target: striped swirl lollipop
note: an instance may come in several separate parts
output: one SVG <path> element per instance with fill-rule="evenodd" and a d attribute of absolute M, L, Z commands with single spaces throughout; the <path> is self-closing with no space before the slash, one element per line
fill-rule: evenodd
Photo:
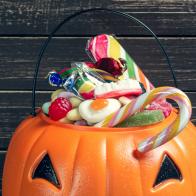
<path fill-rule="evenodd" d="M 98 61 L 103 58 L 112 58 L 118 61 L 121 59 L 125 60 L 127 65 L 127 70 L 123 75 L 121 78 L 122 79 L 130 78 L 135 79 L 141 82 L 144 86 L 147 92 L 154 88 L 152 84 L 151 83 L 138 66 L 133 59 L 125 50 L 121 45 L 113 36 L 105 34 L 101 34 L 92 38 L 89 40 L 87 45 L 86 50 L 90 57 L 92 58 L 96 61 Z"/>
<path fill-rule="evenodd" d="M 121 108 L 116 112 L 111 114 L 107 117 L 101 122 L 96 124 L 95 126 L 98 127 L 113 127 L 123 121 L 128 117 L 134 114 L 139 111 L 143 110 L 146 106 L 155 100 L 167 98 L 173 100 L 178 104 L 180 111 L 175 121 L 170 124 L 164 129 L 161 132 L 154 136 L 148 138 L 143 141 L 138 145 L 137 150 L 138 152 L 143 153 L 153 149 L 165 143 L 170 140 L 181 132 L 185 127 L 188 123 L 191 116 L 192 110 L 191 102 L 185 93 L 178 89 L 173 87 L 158 87 L 160 88 L 156 88 L 149 92 L 147 92 L 136 99 L 130 103 L 126 105 Z"/>

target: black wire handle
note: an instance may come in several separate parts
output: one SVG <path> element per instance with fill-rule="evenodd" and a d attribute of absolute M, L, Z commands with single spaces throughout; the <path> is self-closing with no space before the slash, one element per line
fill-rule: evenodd
<path fill-rule="evenodd" d="M 141 26 L 151 34 L 155 39 L 160 48 L 160 49 L 165 56 L 166 58 L 167 63 L 172 74 L 175 86 L 177 87 L 177 83 L 175 75 L 168 56 L 163 46 L 158 38 L 152 30 L 142 22 L 138 19 L 134 17 L 131 15 L 115 10 L 108 9 L 104 8 L 91 8 L 93 9 L 88 9 L 79 11 L 71 15 L 66 18 L 54 28 L 54 29 L 49 35 L 47 39 L 42 46 L 42 47 L 39 53 L 38 59 L 36 64 L 34 78 L 33 82 L 32 95 L 32 115 L 35 116 L 36 116 L 35 106 L 36 98 L 36 93 L 37 79 L 41 60 L 48 45 L 54 35 L 65 23 L 78 16 L 84 13 L 90 12 L 103 11 L 118 15 L 125 17 L 132 21 L 133 21 Z"/>

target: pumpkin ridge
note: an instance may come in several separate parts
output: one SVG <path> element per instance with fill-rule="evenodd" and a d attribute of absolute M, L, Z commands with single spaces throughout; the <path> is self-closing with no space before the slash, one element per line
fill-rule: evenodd
<path fill-rule="evenodd" d="M 32 145 L 30 150 L 29 151 L 28 155 L 25 161 L 25 164 L 23 165 L 26 165 L 26 163 L 28 160 L 31 153 L 34 148 L 33 148 L 38 142 L 45 133 L 48 127 L 45 127 L 40 134 L 36 139 Z M 23 196 L 21 194 L 22 186 L 22 182 L 24 181 L 21 181 L 19 190 L 19 194 L 20 192 L 19 196 Z M 22 180 L 24 177 L 24 171 L 25 167 L 22 172 Z"/>
<path fill-rule="evenodd" d="M 192 122 L 189 122 L 186 128 L 190 128 L 188 129 L 191 130 L 192 134 L 194 134 L 196 138 L 196 131 L 192 129 L 193 125 Z"/>
<path fill-rule="evenodd" d="M 73 164 L 73 166 L 72 171 L 73 169 L 71 181 L 70 192 L 70 196 L 72 195 L 73 190 L 74 180 L 75 172 L 76 164 L 78 157 L 79 147 L 81 143 L 81 135 L 78 140 L 78 143 L 76 148 Z"/>
<path fill-rule="evenodd" d="M 139 167 L 140 180 L 141 184 L 140 182 L 140 188 L 142 196 L 144 196 L 144 190 L 142 185 L 143 185 L 142 175 L 141 170 L 140 159 L 139 161 L 140 157 L 136 158 L 138 157 L 134 158 L 137 160 Z M 135 149 L 137 149 L 137 145 L 135 139 L 135 137 L 133 137 L 134 150 Z"/>
<path fill-rule="evenodd" d="M 181 154 L 183 155 L 184 159 L 186 159 L 187 163 L 188 161 L 187 160 L 186 153 L 184 153 L 184 151 L 182 147 L 180 146 L 183 146 L 178 144 L 182 142 L 179 140 L 179 137 L 175 137 L 174 139 L 173 137 L 173 140 L 175 144 L 178 148 Z M 187 169 L 189 172 L 189 178 L 190 176 L 191 182 L 192 182 L 192 175 L 190 175 L 191 174 L 190 165 L 191 164 L 185 164 L 187 165 Z M 190 184 L 193 195 L 194 196 L 196 195 L 195 191 L 193 187 L 192 183 L 189 183 Z M 179 165 L 178 167 L 180 168 Z M 182 174 L 182 171 L 181 172 Z"/>
<path fill-rule="evenodd" d="M 105 161 L 106 171 L 105 169 L 106 173 L 106 196 L 109 195 L 110 195 L 110 174 L 109 176 L 110 172 L 108 171 L 110 171 L 108 163 L 109 158 L 108 160 L 108 139 L 109 138 L 105 137 L 105 149 L 106 147 L 105 151 L 106 155 L 105 153 Z"/>

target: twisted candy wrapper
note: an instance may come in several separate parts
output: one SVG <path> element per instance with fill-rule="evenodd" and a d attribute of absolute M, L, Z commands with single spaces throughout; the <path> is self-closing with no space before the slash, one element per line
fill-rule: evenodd
<path fill-rule="evenodd" d="M 156 88 L 151 91 L 152 92 L 147 92 L 123 107 L 121 108 L 116 112 L 111 114 L 107 117 L 101 122 L 96 124 L 95 126 L 98 127 L 113 127 L 123 121 L 128 117 L 142 110 L 149 104 L 153 101 L 156 100 L 168 98 L 173 100 L 178 104 L 180 111 L 177 117 L 174 122 L 166 127 L 166 128 L 156 135 L 148 138 L 143 141 L 138 145 L 137 150 L 138 152 L 143 153 L 153 149 L 167 142 L 180 133 L 185 127 L 188 123 L 190 119 L 192 111 L 191 103 L 189 99 L 186 95 L 185 93 L 178 89 L 173 87 L 159 87 L 161 88 Z"/>

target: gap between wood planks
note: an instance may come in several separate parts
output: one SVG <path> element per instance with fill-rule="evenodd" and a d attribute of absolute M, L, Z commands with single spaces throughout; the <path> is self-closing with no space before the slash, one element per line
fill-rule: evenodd
<path fill-rule="evenodd" d="M 14 39 L 29 38 L 27 39 L 35 38 L 39 39 L 48 38 L 49 34 L 20 34 L 22 35 L 14 34 L 9 34 L 11 35 L 4 34 L 6 35 L 0 34 L 0 38 L 3 39 Z M 85 39 L 90 38 L 93 36 L 95 36 L 95 34 L 78 35 L 70 34 L 65 34 L 63 35 L 55 35 L 51 38 L 58 39 L 56 38 L 71 39 Z M 151 35 L 144 35 L 122 34 L 124 35 L 118 34 L 112 34 L 120 39 L 127 38 L 133 39 L 131 38 L 138 39 L 153 39 L 155 38 Z M 179 38 L 186 39 L 196 39 L 196 35 L 187 35 L 189 36 L 181 35 L 157 35 L 158 38 L 165 39 L 181 39 Z M 107 34 L 107 33 L 108 32 L 104 33 Z M 108 34 L 110 34 L 109 32 Z"/>
<path fill-rule="evenodd" d="M 0 34 L 0 38 L 7 38 L 5 39 L 14 38 L 46 38 L 50 35 L 48 34 L 15 34 Z M 87 34 L 83 35 L 75 34 L 65 34 L 63 35 L 56 35 L 52 37 L 55 38 L 89 38 L 96 34 Z M 147 35 L 127 34 L 113 34 L 119 38 L 152 38 L 152 36 L 151 35 Z M 187 38 L 185 39 L 192 38 L 196 38 L 196 36 L 194 35 L 162 35 L 160 34 L 156 36 L 160 38 Z M 106 33 L 107 35 L 107 32 Z"/>

